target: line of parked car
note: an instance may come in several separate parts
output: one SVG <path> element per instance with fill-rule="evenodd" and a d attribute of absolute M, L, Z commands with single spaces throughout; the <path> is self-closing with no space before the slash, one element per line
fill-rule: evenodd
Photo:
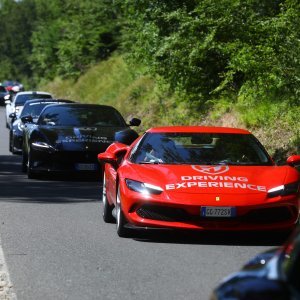
<path fill-rule="evenodd" d="M 299 219 L 299 189 L 300 175 L 296 168 L 300 163 L 300 155 L 293 155 L 288 158 L 285 165 L 277 166 L 261 143 L 248 130 L 219 127 L 183 126 L 154 127 L 148 130 L 140 136 L 131 127 L 140 125 L 141 121 L 135 117 L 127 124 L 121 114 L 112 106 L 79 103 L 69 100 L 53 98 L 51 94 L 44 92 L 28 91 L 18 93 L 12 98 L 6 100 L 6 113 L 10 139 L 9 148 L 12 154 L 22 154 L 22 171 L 27 172 L 28 178 L 36 178 L 43 174 L 69 172 L 103 174 L 103 220 L 108 223 L 116 222 L 116 230 L 120 237 L 131 236 L 137 230 L 159 229 L 213 231 L 257 231 L 261 230 L 290 232 L 294 230 Z M 298 276 L 300 254 L 299 231 L 295 231 L 294 236 L 279 250 L 261 254 L 250 262 L 238 273 L 231 276 L 219 285 L 213 293 L 211 299 L 274 299 L 300 299 L 299 295 L 300 288 Z"/>

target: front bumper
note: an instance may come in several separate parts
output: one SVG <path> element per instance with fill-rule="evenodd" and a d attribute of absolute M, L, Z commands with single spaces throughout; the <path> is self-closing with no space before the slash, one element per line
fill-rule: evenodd
<path fill-rule="evenodd" d="M 243 197 L 239 198 L 235 197 L 235 201 L 217 204 L 210 204 L 200 199 L 206 199 L 205 195 L 192 195 L 188 201 L 184 198 L 184 194 L 180 202 L 178 197 L 173 201 L 172 199 L 162 200 L 156 195 L 147 196 L 146 198 L 135 192 L 128 190 L 125 185 L 121 189 L 121 199 L 123 212 L 128 222 L 135 226 L 155 228 L 168 228 L 181 229 L 204 230 L 248 231 L 263 230 L 287 230 L 293 228 L 298 221 L 299 213 L 299 200 L 297 196 L 291 196 L 279 197 L 266 201 L 259 201 L 255 199 L 251 202 L 244 201 Z M 201 206 L 226 206 L 235 207 L 236 211 L 236 216 L 232 217 L 201 217 Z"/>
<path fill-rule="evenodd" d="M 101 171 L 101 167 L 97 160 L 97 156 L 98 152 L 90 151 L 59 151 L 48 153 L 45 151 L 34 151 L 32 154 L 31 170 L 36 173 L 41 172 L 52 172 L 61 173 L 65 172 L 82 173 L 98 173 Z"/>

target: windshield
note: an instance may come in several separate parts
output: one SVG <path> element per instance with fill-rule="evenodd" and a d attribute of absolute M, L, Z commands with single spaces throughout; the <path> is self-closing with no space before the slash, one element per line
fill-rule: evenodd
<path fill-rule="evenodd" d="M 272 162 L 263 147 L 254 136 L 247 134 L 204 133 L 147 133 L 133 152 L 130 159 L 135 163 L 155 163 L 178 164 L 202 164 L 213 165 L 218 164 L 241 165 L 272 165 Z"/>
<path fill-rule="evenodd" d="M 56 105 L 45 108 L 40 117 L 37 123 L 41 125 L 64 126 L 94 126 L 117 127 L 123 127 L 127 125 L 121 115 L 115 109 L 111 107 L 101 106 L 87 106 L 83 107 L 75 105 L 76 106 L 63 106 L 65 105 L 57 106 Z"/>
<path fill-rule="evenodd" d="M 46 94 L 32 93 L 34 94 L 29 94 L 17 95 L 15 99 L 15 106 L 19 106 L 24 105 L 24 104 L 27 100 L 38 99 L 36 98 L 45 99 L 50 99 L 53 97 L 50 95 Z"/>
<path fill-rule="evenodd" d="M 21 117 L 25 116 L 30 115 L 34 118 L 37 118 L 40 114 L 44 107 L 50 104 L 54 104 L 56 102 L 52 102 L 48 101 L 50 102 L 45 102 L 25 104 L 21 114 L 20 117 Z"/>

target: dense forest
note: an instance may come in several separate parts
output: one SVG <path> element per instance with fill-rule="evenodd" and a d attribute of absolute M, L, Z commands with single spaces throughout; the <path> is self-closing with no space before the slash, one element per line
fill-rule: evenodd
<path fill-rule="evenodd" d="M 18 79 L 33 87 L 56 78 L 76 80 L 96 64 L 109 59 L 115 55 L 121 55 L 131 67 L 161 82 L 168 87 L 168 92 L 177 94 L 178 99 L 201 114 L 216 111 L 237 113 L 245 126 L 270 130 L 282 128 L 289 132 L 286 148 L 299 150 L 300 133 L 298 124 L 300 85 L 300 4 L 298 0 L 156 0 L 149 1 L 119 0 L 50 0 L 0 0 L 0 81 L 6 79 Z M 271 139 L 278 138 L 270 135 Z"/>

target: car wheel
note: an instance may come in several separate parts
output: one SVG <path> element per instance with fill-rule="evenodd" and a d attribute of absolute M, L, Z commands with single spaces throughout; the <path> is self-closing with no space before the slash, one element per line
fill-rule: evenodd
<path fill-rule="evenodd" d="M 109 223 L 113 223 L 114 221 L 114 219 L 112 215 L 112 207 L 109 203 L 107 199 L 106 190 L 106 183 L 105 174 L 104 172 L 103 179 L 102 197 L 103 207 L 103 214 L 102 212 L 104 222 Z"/>
<path fill-rule="evenodd" d="M 21 167 L 22 172 L 26 173 L 25 172 L 27 171 L 27 162 L 28 160 L 24 150 L 23 148 L 22 161 L 22 169 Z"/>
<path fill-rule="evenodd" d="M 13 152 L 13 147 L 12 138 L 12 134 L 10 131 L 9 140 L 9 150 L 12 154 Z"/>
<path fill-rule="evenodd" d="M 129 231 L 126 227 L 125 229 L 126 220 L 123 213 L 122 208 L 120 193 L 120 186 L 118 186 L 117 196 L 116 203 L 116 223 L 117 233 L 119 236 L 120 237 L 128 237 L 129 235 Z"/>
<path fill-rule="evenodd" d="M 32 179 L 37 178 L 36 174 L 32 171 L 32 165 L 33 165 L 31 156 L 30 151 L 27 156 L 27 175 L 29 179 Z"/>

